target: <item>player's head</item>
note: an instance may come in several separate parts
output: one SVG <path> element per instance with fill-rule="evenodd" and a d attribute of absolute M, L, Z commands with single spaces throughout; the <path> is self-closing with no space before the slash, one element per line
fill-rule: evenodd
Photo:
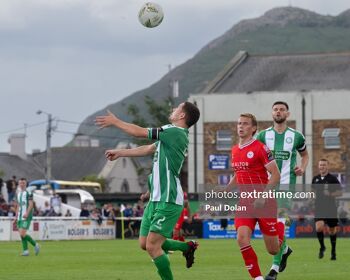
<path fill-rule="evenodd" d="M 180 104 L 179 105 L 179 106 L 173 109 L 173 110 L 169 117 L 169 121 L 173 123 L 179 122 L 183 122 L 185 126 L 190 127 L 195 124 L 198 120 L 200 116 L 200 112 L 198 108 L 193 103 L 189 102 L 185 102 Z"/>
<path fill-rule="evenodd" d="M 286 122 L 286 121 L 290 114 L 289 109 L 289 107 L 287 103 L 283 101 L 276 101 L 272 106 L 272 115 L 274 122 L 280 124 Z"/>
<path fill-rule="evenodd" d="M 318 164 L 318 168 L 321 175 L 327 175 L 329 171 L 329 161 L 326 159 L 323 158 L 319 160 Z"/>
<path fill-rule="evenodd" d="M 25 190 L 27 186 L 27 182 L 26 178 L 20 178 L 18 182 L 18 186 L 19 186 L 21 190 Z"/>
<path fill-rule="evenodd" d="M 253 114 L 249 113 L 241 113 L 239 119 L 238 118 L 237 128 L 237 132 L 240 138 L 249 138 L 253 136 L 256 133 L 257 129 L 257 122 L 256 118 Z"/>

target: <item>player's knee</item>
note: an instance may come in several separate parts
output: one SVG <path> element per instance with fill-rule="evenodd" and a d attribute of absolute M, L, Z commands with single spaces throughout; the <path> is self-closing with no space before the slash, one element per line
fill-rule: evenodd
<path fill-rule="evenodd" d="M 139 245 L 142 250 L 146 250 L 146 243 L 144 243 L 140 242 Z"/>
<path fill-rule="evenodd" d="M 144 247 L 146 247 L 146 251 L 151 255 L 153 255 L 156 250 L 156 246 L 152 243 L 147 242 L 146 246 Z"/>
<path fill-rule="evenodd" d="M 140 238 L 139 241 L 139 245 L 142 250 L 146 250 L 146 239 L 144 238 Z"/>
<path fill-rule="evenodd" d="M 279 250 L 279 248 L 277 247 L 269 247 L 271 248 L 267 248 L 269 254 L 274 255 L 278 254 Z"/>
<path fill-rule="evenodd" d="M 316 232 L 322 232 L 324 229 L 323 225 L 316 225 Z"/>
<path fill-rule="evenodd" d="M 242 235 L 238 235 L 237 237 L 237 241 L 240 247 L 246 246 L 250 244 L 250 240 L 248 236 Z"/>

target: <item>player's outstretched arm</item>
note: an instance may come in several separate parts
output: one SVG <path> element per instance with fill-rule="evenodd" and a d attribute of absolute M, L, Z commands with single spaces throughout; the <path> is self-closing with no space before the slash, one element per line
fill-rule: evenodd
<path fill-rule="evenodd" d="M 126 133 L 132 136 L 138 137 L 147 138 L 148 134 L 148 132 L 147 128 L 144 128 L 137 125 L 125 122 L 121 120 L 108 110 L 107 115 L 103 116 L 97 116 L 95 120 L 95 124 L 101 128 L 109 127 L 110 126 L 114 126 L 122 130 Z"/>
<path fill-rule="evenodd" d="M 115 160 L 121 157 L 137 157 L 150 155 L 154 153 L 157 147 L 153 144 L 149 144 L 151 145 L 146 145 L 135 148 L 129 149 L 121 149 L 107 150 L 105 153 L 106 158 L 111 161 Z"/>

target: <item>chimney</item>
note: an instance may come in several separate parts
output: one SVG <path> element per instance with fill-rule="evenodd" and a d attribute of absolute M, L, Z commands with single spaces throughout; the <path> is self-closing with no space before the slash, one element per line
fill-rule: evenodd
<path fill-rule="evenodd" d="M 27 156 L 25 150 L 25 139 L 26 135 L 22 133 L 17 133 L 15 134 L 11 134 L 9 137 L 8 142 L 10 145 L 10 155 L 14 155 L 18 156 L 23 159 L 27 159 Z"/>

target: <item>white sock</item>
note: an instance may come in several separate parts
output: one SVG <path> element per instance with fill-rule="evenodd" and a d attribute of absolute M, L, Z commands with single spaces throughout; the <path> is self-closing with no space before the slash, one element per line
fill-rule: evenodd
<path fill-rule="evenodd" d="M 255 280 L 264 280 L 263 276 L 257 276 L 259 277 L 255 277 Z"/>
<path fill-rule="evenodd" d="M 287 244 L 283 252 L 283 254 L 286 254 L 288 250 L 288 249 L 289 248 Z"/>
<path fill-rule="evenodd" d="M 271 270 L 273 270 L 277 272 L 278 274 L 279 270 L 279 265 L 273 264 L 271 268 Z"/>

